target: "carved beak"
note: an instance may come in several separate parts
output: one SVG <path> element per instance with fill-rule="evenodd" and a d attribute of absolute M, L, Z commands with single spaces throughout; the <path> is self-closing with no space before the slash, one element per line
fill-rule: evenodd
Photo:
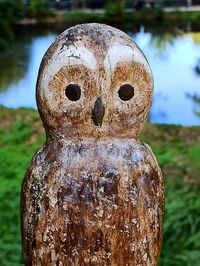
<path fill-rule="evenodd" d="M 105 108 L 100 97 L 98 97 L 95 103 L 94 108 L 92 111 L 92 119 L 95 125 L 97 126 L 101 126 L 102 124 L 103 118 L 105 114 Z"/>

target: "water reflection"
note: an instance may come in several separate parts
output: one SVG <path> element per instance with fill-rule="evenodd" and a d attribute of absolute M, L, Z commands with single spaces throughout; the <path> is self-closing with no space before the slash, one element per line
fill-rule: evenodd
<path fill-rule="evenodd" d="M 1 51 L 0 56 L 0 67 L 1 71 L 0 78 L 0 91 L 7 90 L 10 84 L 14 84 L 17 85 L 19 81 L 23 78 L 27 70 L 30 57 L 30 45 L 29 41 L 23 42 L 25 41 L 17 40 L 13 46 L 9 48 L 9 49 L 6 53 Z"/>
<path fill-rule="evenodd" d="M 13 82 L 12 76 L 10 79 L 10 84 L 5 92 L 0 93 L 0 103 L 8 107 L 16 108 L 19 107 L 29 107 L 36 108 L 35 95 L 35 86 L 40 63 L 43 56 L 47 49 L 54 40 L 56 35 L 52 34 L 42 37 L 34 38 L 31 43 L 29 49 L 29 62 L 26 66 L 27 70 L 23 78 L 21 78 L 17 83 Z M 7 74 L 9 78 L 9 70 Z M 1 77 L 4 78 L 4 76 Z"/>
<path fill-rule="evenodd" d="M 200 96 L 196 94 L 196 93 L 192 95 L 187 93 L 186 96 L 190 99 L 192 100 L 192 104 L 193 108 L 192 109 L 195 115 L 199 117 L 200 117 Z"/>
<path fill-rule="evenodd" d="M 152 108 L 151 106 L 150 119 L 150 121 L 160 121 L 162 118 L 162 121 L 168 121 L 168 116 L 167 112 L 163 109 L 163 103 L 167 104 L 168 99 L 169 100 L 167 95 L 164 95 L 163 92 L 154 92 Z"/>
<path fill-rule="evenodd" d="M 187 95 L 200 95 L 200 81 L 198 72 L 200 53 L 200 33 L 184 33 L 176 29 L 171 32 L 164 32 L 157 33 L 153 31 L 146 32 L 144 27 L 140 27 L 139 31 L 135 33 L 131 32 L 128 33 L 136 42 L 144 52 L 151 66 L 154 75 L 155 91 L 150 116 L 151 122 L 162 123 L 180 124 L 185 125 L 200 125 L 200 119 L 193 110 L 197 110 L 198 102 Z M 36 31 L 35 34 L 30 34 L 31 38 L 25 40 L 20 44 L 19 48 L 15 47 L 15 55 L 9 60 L 4 59 L 4 63 L 0 64 L 1 69 L 0 78 L 0 89 L 3 90 L 0 94 L 0 104 L 10 107 L 36 107 L 35 98 L 35 86 L 39 64 L 44 53 L 48 47 L 54 40 L 57 33 L 47 32 L 39 36 Z M 21 51 L 21 47 L 25 47 Z M 2 62 L 2 56 L 0 61 Z"/>
<path fill-rule="evenodd" d="M 141 32 L 135 35 L 135 39 L 146 55 L 152 68 L 154 74 L 155 88 L 154 101 L 151 110 L 151 121 L 153 122 L 188 125 L 200 125 L 200 119 L 193 113 L 193 103 L 186 96 L 186 92 L 193 94 L 199 91 L 199 80 L 194 73 L 194 64 L 200 55 L 200 45 L 197 45 L 193 40 L 192 36 L 188 34 L 175 36 L 173 41 L 165 42 L 164 47 L 160 53 L 160 42 L 153 42 L 159 44 L 157 48 L 155 44 L 152 47 L 152 40 L 153 36 L 151 34 Z"/>
<path fill-rule="evenodd" d="M 190 35 L 188 36 L 191 36 L 193 40 L 194 43 L 198 45 L 200 45 L 200 32 L 192 32 L 188 34 Z"/>
<path fill-rule="evenodd" d="M 198 75 L 200 78 L 200 59 L 199 57 L 196 65 L 194 69 L 197 76 Z"/>
<path fill-rule="evenodd" d="M 175 39 L 178 34 L 177 34 L 174 32 L 167 32 L 159 35 L 152 35 L 151 38 L 150 45 L 157 48 L 155 49 L 159 50 L 158 51 L 160 55 L 164 54 L 166 50 L 168 45 L 174 45 Z"/>

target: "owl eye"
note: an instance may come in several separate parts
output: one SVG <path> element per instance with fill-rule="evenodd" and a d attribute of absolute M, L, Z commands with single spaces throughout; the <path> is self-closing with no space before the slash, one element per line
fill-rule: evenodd
<path fill-rule="evenodd" d="M 132 85 L 128 84 L 123 84 L 120 88 L 118 92 L 119 98 L 124 101 L 127 101 L 131 99 L 134 95 L 134 89 Z"/>
<path fill-rule="evenodd" d="M 70 101 L 78 101 L 80 99 L 81 95 L 81 89 L 79 85 L 77 84 L 70 84 L 66 87 L 65 94 Z"/>

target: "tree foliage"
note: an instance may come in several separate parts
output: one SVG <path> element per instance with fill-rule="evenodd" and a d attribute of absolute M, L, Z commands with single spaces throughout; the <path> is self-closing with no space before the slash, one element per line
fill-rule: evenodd
<path fill-rule="evenodd" d="M 47 13 L 48 9 L 48 1 L 46 0 L 30 0 L 30 5 L 29 10 L 34 14 L 32 15 L 43 14 Z"/>
<path fill-rule="evenodd" d="M 113 1 L 111 0 L 107 0 L 105 7 L 105 11 L 108 18 L 109 16 L 109 18 L 122 16 L 124 13 L 125 0 L 117 0 Z"/>
<path fill-rule="evenodd" d="M 25 12 L 25 5 L 23 0 L 0 0 L 0 18 L 5 20 L 9 22 L 12 22 L 19 18 L 23 16 Z"/>

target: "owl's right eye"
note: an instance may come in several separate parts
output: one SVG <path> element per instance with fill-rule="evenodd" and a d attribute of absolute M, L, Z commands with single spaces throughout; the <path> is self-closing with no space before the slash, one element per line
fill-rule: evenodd
<path fill-rule="evenodd" d="M 66 97 L 71 101 L 78 101 L 80 99 L 81 95 L 81 89 L 79 85 L 77 84 L 69 84 L 66 88 L 65 93 Z"/>

